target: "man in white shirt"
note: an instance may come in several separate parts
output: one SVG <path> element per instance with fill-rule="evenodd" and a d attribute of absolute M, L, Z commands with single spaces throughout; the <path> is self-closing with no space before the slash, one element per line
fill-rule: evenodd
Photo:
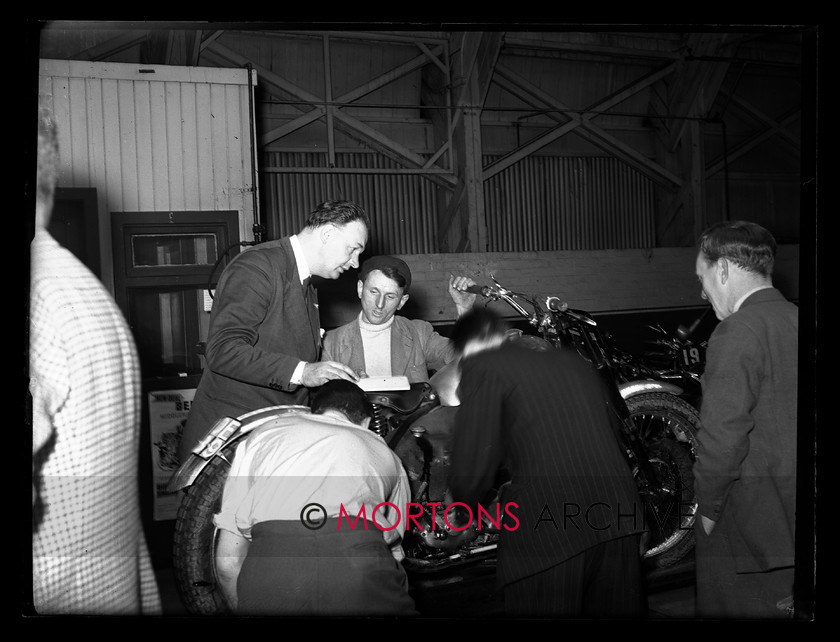
<path fill-rule="evenodd" d="M 219 531 L 216 566 L 223 595 L 237 614 L 316 616 L 417 616 L 402 564 L 401 539 L 405 531 L 405 510 L 410 499 L 408 479 L 399 459 L 379 435 L 367 429 L 371 419 L 367 396 L 355 383 L 333 379 L 320 388 L 311 402 L 312 414 L 282 417 L 252 432 L 238 448 L 225 487 L 221 509 L 214 519 Z"/>

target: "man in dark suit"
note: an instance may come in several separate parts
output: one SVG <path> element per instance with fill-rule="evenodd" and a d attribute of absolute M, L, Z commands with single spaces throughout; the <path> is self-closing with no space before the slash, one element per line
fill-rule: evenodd
<path fill-rule="evenodd" d="M 349 367 L 334 361 L 320 362 L 321 332 L 316 291 L 310 282 L 310 275 L 336 280 L 346 269 L 357 268 L 369 234 L 369 218 L 362 208 L 350 201 L 326 201 L 311 213 L 303 230 L 292 236 L 254 246 L 235 257 L 221 275 L 213 302 L 205 354 L 206 363 L 179 446 L 179 455 L 182 462 L 214 423 L 224 416 L 234 417 L 268 406 L 308 403 L 308 389 L 337 378 L 355 381 L 359 379 Z"/>
<path fill-rule="evenodd" d="M 457 415 L 449 481 L 451 498 L 477 511 L 477 502 L 484 501 L 500 465 L 507 470 L 511 481 L 502 487 L 499 504 L 515 503 L 505 520 L 499 544 L 497 580 L 502 587 L 506 614 L 521 617 L 640 617 L 647 613 L 641 579 L 640 538 L 644 528 L 643 511 L 632 472 L 619 445 L 605 395 L 604 384 L 592 366 L 572 350 L 536 350 L 517 340 L 506 340 L 504 323 L 488 309 L 475 308 L 457 320 L 451 337 L 460 360 L 461 378 L 458 391 L 461 402 Z"/>
<path fill-rule="evenodd" d="M 699 519 L 696 523 L 696 553 L 697 615 L 705 617 L 771 618 L 785 616 L 793 595 L 796 489 L 798 340 L 798 308 L 773 287 L 772 280 L 776 243 L 770 232 L 758 225 L 742 220 L 713 225 L 700 238 L 695 272 L 702 285 L 702 297 L 710 302 L 720 322 L 709 339 L 703 378 L 702 429 L 697 436 L 697 458 L 694 469 Z"/>

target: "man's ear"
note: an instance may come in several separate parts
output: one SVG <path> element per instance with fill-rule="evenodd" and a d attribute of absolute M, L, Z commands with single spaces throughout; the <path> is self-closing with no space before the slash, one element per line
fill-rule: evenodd
<path fill-rule="evenodd" d="M 397 307 L 396 309 L 399 310 L 403 307 L 408 300 L 409 298 L 409 294 L 404 294 L 401 298 L 400 302 Z"/>
<path fill-rule="evenodd" d="M 357 282 L 357 294 L 360 300 L 362 297 L 362 295 L 364 284 L 363 280 L 359 279 Z"/>
<path fill-rule="evenodd" d="M 334 229 L 334 225 L 326 224 L 328 225 L 323 225 L 320 229 L 319 237 L 322 244 L 326 245 Z"/>
<path fill-rule="evenodd" d="M 717 271 L 717 275 L 721 283 L 721 284 L 725 284 L 729 277 L 729 267 L 727 259 L 723 258 L 720 258 L 717 263 L 716 269 Z"/>

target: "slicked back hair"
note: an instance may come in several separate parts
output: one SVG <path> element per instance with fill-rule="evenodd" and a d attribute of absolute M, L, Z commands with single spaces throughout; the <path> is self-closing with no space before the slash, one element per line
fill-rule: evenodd
<path fill-rule="evenodd" d="M 707 262 L 712 263 L 723 257 L 742 269 L 768 278 L 772 277 L 777 246 L 775 239 L 769 231 L 755 223 L 740 220 L 720 222 L 708 228 L 699 238 L 698 248 Z"/>
<path fill-rule="evenodd" d="M 307 219 L 305 226 L 307 228 L 315 228 L 327 225 L 334 225 L 340 227 L 355 221 L 361 221 L 370 232 L 370 221 L 368 216 L 364 209 L 355 203 L 350 201 L 340 200 L 329 200 L 319 205 L 312 211 Z"/>

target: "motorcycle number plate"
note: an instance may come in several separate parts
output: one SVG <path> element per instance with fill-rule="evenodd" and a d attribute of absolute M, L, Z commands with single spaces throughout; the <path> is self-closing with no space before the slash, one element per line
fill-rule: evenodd
<path fill-rule="evenodd" d="M 704 363 L 704 349 L 699 346 L 690 346 L 682 349 L 682 357 L 684 365 L 689 367 Z"/>

